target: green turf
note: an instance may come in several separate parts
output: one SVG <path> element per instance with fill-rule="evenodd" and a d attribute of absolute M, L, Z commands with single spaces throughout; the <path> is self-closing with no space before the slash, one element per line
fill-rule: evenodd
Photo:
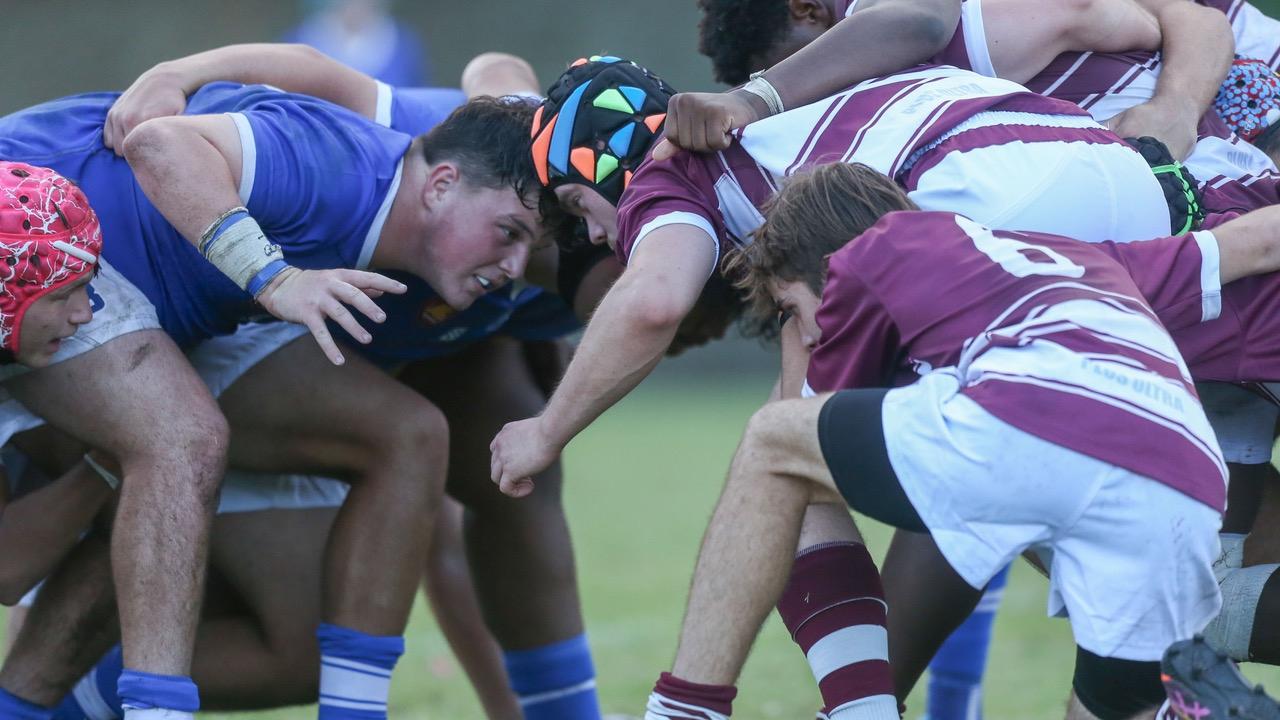
<path fill-rule="evenodd" d="M 769 389 L 769 380 L 756 377 L 741 381 L 691 384 L 649 383 L 574 441 L 567 455 L 567 503 L 576 542 L 587 622 L 598 668 L 602 702 L 607 711 L 639 715 L 654 678 L 670 663 L 696 549 L 743 425 Z M 986 715 L 991 720 L 1060 717 L 1069 681 L 1073 649 L 1066 621 L 1045 619 L 1045 582 L 1022 563 L 1014 571 L 998 621 L 987 684 Z M 468 719 L 482 717 L 469 688 L 422 604 L 416 609 L 408 636 L 408 652 L 398 667 L 393 686 L 392 715 L 399 718 Z M 735 717 L 809 719 L 820 703 L 806 664 L 776 619 L 770 619 L 741 680 Z M 883 553 L 888 532 L 863 521 L 863 528 L 876 555 Z M 300 708 L 248 716 L 288 720 L 314 717 L 314 708 Z M 1248 669 L 1250 675 L 1280 690 L 1280 671 Z M 909 700 L 908 718 L 918 718 L 924 706 L 919 692 Z"/>

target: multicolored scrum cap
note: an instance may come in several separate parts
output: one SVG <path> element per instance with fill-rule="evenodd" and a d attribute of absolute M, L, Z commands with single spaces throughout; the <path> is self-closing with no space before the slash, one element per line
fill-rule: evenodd
<path fill-rule="evenodd" d="M 1214 102 L 1215 110 L 1238 135 L 1247 140 L 1253 140 L 1269 126 L 1280 119 L 1280 78 L 1265 62 L 1238 57 L 1233 63 Z"/>
<path fill-rule="evenodd" d="M 540 181 L 549 188 L 566 183 L 587 184 L 617 206 L 624 188 L 663 128 L 668 100 L 676 92 L 662 80 L 637 64 L 611 55 L 578 59 L 554 84 L 534 116 L 531 133 L 533 158 Z"/>
<path fill-rule="evenodd" d="M 0 161 L 0 348 L 17 353 L 23 316 L 40 297 L 95 271 L 102 248 L 100 224 L 83 192 L 68 180 L 51 170 L 14 162 Z"/>

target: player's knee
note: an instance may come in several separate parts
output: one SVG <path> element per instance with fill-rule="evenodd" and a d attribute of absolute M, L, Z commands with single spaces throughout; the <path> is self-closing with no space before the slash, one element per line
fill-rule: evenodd
<path fill-rule="evenodd" d="M 182 494 L 184 488 L 197 495 L 201 503 L 212 509 L 225 471 L 230 432 L 228 422 L 216 405 L 208 402 L 208 407 L 190 407 L 179 416 L 172 416 L 154 432 L 143 434 L 127 449 L 120 452 L 118 457 L 126 482 L 140 474 L 157 475 L 166 485 L 168 494 Z"/>
<path fill-rule="evenodd" d="M 779 460 L 785 451 L 788 419 L 787 403 L 773 402 L 765 405 L 755 412 L 748 422 L 739 451 L 740 456 L 750 455 L 752 463 L 767 463 Z"/>

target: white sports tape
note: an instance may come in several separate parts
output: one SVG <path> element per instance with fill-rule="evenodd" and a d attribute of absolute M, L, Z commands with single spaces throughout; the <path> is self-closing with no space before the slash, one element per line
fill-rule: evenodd
<path fill-rule="evenodd" d="M 1210 646 L 1237 661 L 1249 661 L 1249 646 L 1259 598 L 1268 579 L 1280 566 L 1276 564 L 1267 564 L 1229 570 L 1220 583 L 1223 601 L 1220 613 L 1205 629 L 1203 635 Z"/>
<path fill-rule="evenodd" d="M 207 259 L 241 288 L 247 290 L 252 279 L 273 262 L 283 260 L 283 254 L 279 246 L 270 242 L 254 219 L 246 216 L 228 227 L 209 243 L 204 250 Z"/>

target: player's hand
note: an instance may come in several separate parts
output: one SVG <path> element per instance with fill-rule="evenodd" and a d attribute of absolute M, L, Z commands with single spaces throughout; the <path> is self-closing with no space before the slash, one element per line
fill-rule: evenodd
<path fill-rule="evenodd" d="M 537 417 L 506 424 L 491 443 L 491 479 L 498 484 L 502 493 L 517 498 L 529 495 L 534 489 L 533 477 L 550 467 L 560 455 L 562 448 L 547 436 L 542 419 Z"/>
<path fill-rule="evenodd" d="M 1162 141 L 1168 148 L 1174 159 L 1181 161 L 1186 159 L 1194 149 L 1197 137 L 1198 116 L 1185 108 L 1155 100 L 1151 100 L 1133 107 L 1106 121 L 1107 127 L 1122 138 L 1150 136 Z"/>
<path fill-rule="evenodd" d="M 401 294 L 407 289 L 404 284 L 376 273 L 348 269 L 306 270 L 290 267 L 276 276 L 258 296 L 257 300 L 269 313 L 280 319 L 306 325 L 325 354 L 336 366 L 346 362 L 326 325 L 326 320 L 332 320 L 359 342 L 368 343 L 372 338 L 345 306 L 350 305 L 377 323 L 384 322 L 386 315 L 369 296 L 371 292 Z"/>
<path fill-rule="evenodd" d="M 116 101 L 108 113 L 103 132 L 103 144 L 123 156 L 123 143 L 128 134 L 142 122 L 154 118 L 180 115 L 186 107 L 187 95 L 181 79 L 162 64 L 152 68 L 141 75 Z"/>
<path fill-rule="evenodd" d="M 729 147 L 732 138 L 730 132 L 768 115 L 762 100 L 751 94 L 739 89 L 722 93 L 678 93 L 670 98 L 665 123 L 665 136 L 653 150 L 654 159 L 661 160 L 671 157 L 682 149 L 697 152 L 718 151 Z"/>

